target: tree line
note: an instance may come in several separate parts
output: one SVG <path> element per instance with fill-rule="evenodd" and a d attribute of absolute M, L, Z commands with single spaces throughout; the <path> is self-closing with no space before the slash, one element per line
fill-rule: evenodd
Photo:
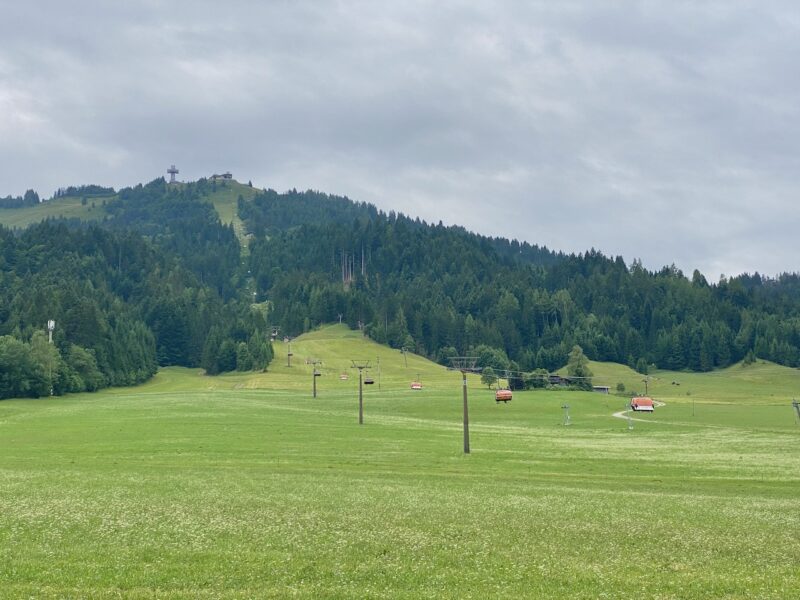
<path fill-rule="evenodd" d="M 60 188 L 54 193 L 53 198 L 55 199 L 67 197 L 73 197 L 78 196 L 87 198 L 92 197 L 101 197 L 112 196 L 116 193 L 113 187 L 106 187 L 93 184 L 87 185 L 71 186 Z"/>
<path fill-rule="evenodd" d="M 14 197 L 12 196 L 0 197 L 0 209 L 7 209 L 20 208 L 29 206 L 33 206 L 40 203 L 40 198 L 37 192 L 31 189 L 28 189 L 23 196 L 18 196 Z"/>

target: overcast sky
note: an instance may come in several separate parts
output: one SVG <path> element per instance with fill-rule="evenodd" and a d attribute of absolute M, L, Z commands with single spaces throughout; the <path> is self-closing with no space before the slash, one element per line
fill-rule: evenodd
<path fill-rule="evenodd" d="M 57 187 L 93 183 L 122 187 L 158 178 L 174 162 L 186 181 L 229 169 L 238 180 L 280 190 L 313 188 L 424 218 L 573 252 L 594 248 L 655 269 L 674 263 L 689 275 L 698 267 L 709 278 L 756 271 L 770 275 L 799 270 L 800 54 L 800 10 L 796 2 L 678 1 L 404 2 L 197 1 L 71 2 L 30 0 L 4 3 L 0 63 L 0 196 L 21 194 L 30 187 L 49 197 Z"/>

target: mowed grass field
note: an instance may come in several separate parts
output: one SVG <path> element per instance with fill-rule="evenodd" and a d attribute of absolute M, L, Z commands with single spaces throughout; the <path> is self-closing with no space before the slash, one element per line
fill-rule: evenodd
<path fill-rule="evenodd" d="M 277 356 L 268 373 L 206 377 L 194 370 L 167 368 L 145 386 L 51 399 L 0 402 L 0 598 L 796 598 L 800 589 L 800 431 L 790 401 L 800 384 L 799 372 L 763 363 L 710 374 L 655 373 L 648 383 L 651 394 L 667 404 L 629 424 L 611 414 L 623 409 L 624 398 L 590 393 L 544 391 L 515 393 L 512 403 L 496 405 L 491 392 L 470 377 L 471 455 L 462 454 L 461 376 L 421 359 L 374 344 L 338 325 L 293 340 L 292 368 L 286 366 L 286 344 L 275 343 Z M 372 360 L 375 384 L 364 389 L 365 425 L 358 426 L 357 372 L 348 369 L 351 359 Z M 591 364 L 599 381 L 637 386 L 642 377 L 619 365 Z M 323 360 L 316 399 L 311 398 L 311 357 Z M 570 405 L 571 426 L 562 425 L 564 403 Z M 418 375 L 425 389 L 413 392 L 408 386 Z"/>

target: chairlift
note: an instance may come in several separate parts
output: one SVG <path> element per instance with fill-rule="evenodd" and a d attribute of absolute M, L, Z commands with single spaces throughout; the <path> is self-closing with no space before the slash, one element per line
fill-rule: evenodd
<path fill-rule="evenodd" d="M 369 376 L 366 376 L 363 382 L 365 386 L 366 385 L 371 385 L 375 383 L 373 378 Z"/>
<path fill-rule="evenodd" d="M 502 402 L 506 403 L 512 400 L 512 390 L 505 388 L 496 390 L 495 399 L 497 403 Z"/>
<path fill-rule="evenodd" d="M 412 390 L 420 390 L 422 389 L 422 385 L 421 382 L 417 381 L 413 381 L 410 386 Z"/>
<path fill-rule="evenodd" d="M 319 371 L 315 369 L 313 373 L 314 378 L 315 377 L 318 377 L 322 375 L 323 374 Z"/>
<path fill-rule="evenodd" d="M 349 377 L 348 373 L 344 372 L 340 374 L 339 379 L 343 381 L 345 381 L 349 379 Z"/>

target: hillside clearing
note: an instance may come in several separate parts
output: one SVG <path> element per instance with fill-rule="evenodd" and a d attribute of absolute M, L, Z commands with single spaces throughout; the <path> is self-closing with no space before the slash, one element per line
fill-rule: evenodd
<path fill-rule="evenodd" d="M 110 200 L 114 197 L 93 197 L 88 199 L 86 205 L 82 204 L 81 197 L 71 196 L 51 200 L 34 206 L 9 209 L 0 209 L 0 224 L 12 228 L 22 228 L 49 218 L 76 218 L 89 221 L 96 220 L 101 220 L 106 213 L 103 207 L 103 202 Z"/>

